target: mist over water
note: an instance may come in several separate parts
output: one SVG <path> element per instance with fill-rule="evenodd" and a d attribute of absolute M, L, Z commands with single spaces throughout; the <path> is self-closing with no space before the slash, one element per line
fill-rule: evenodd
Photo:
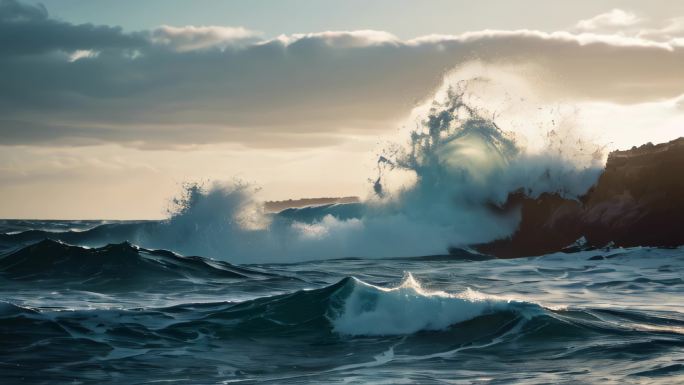
<path fill-rule="evenodd" d="M 287 210 L 287 214 L 269 214 L 264 212 L 255 187 L 241 182 L 214 182 L 203 186 L 191 184 L 176 201 L 169 218 L 152 231 L 142 229 L 137 240 L 142 246 L 171 248 L 181 253 L 206 255 L 238 263 L 272 261 L 287 262 L 304 260 L 355 257 L 377 258 L 445 254 L 449 248 L 490 241 L 511 235 L 520 219 L 516 212 L 504 215 L 491 208 L 505 202 L 509 193 L 523 191 L 532 197 L 550 191 L 566 197 L 576 197 L 584 193 L 596 181 L 603 164 L 603 154 L 598 146 L 583 141 L 561 117 L 550 118 L 547 126 L 519 129 L 524 123 L 489 110 L 486 100 L 497 95 L 496 79 L 475 78 L 455 81 L 448 77 L 444 84 L 429 101 L 415 109 L 404 131 L 406 137 L 386 146 L 378 157 L 376 173 L 369 188 L 369 197 L 362 203 Z M 531 134 L 543 137 L 542 143 L 532 147 Z M 502 108 L 500 100 L 492 106 Z"/>

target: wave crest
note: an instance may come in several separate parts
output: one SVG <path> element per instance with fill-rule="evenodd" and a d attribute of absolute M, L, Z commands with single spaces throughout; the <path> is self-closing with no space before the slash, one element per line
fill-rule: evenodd
<path fill-rule="evenodd" d="M 453 325 L 484 315 L 505 311 L 522 312 L 524 308 L 528 312 L 533 308 L 542 309 L 536 305 L 518 301 L 513 301 L 487 296 L 471 290 L 458 294 L 451 294 L 441 291 L 431 291 L 424 288 L 409 272 L 400 284 L 393 288 L 383 288 L 369 284 L 357 279 L 351 281 L 352 287 L 337 314 L 332 318 L 333 330 L 341 334 L 354 335 L 395 335 L 410 334 L 424 330 L 443 330 Z"/>
<path fill-rule="evenodd" d="M 166 250 L 150 250 L 138 247 L 129 243 L 112 244 L 99 248 L 92 249 L 74 246 L 47 239 L 0 258 L 0 275 L 15 281 L 35 282 L 39 280 L 51 280 L 68 287 L 110 284 L 115 289 L 120 289 L 127 283 L 156 284 L 166 280 L 193 278 L 240 279 L 271 274 L 254 271 L 219 261 L 214 261 L 200 257 L 185 257 Z"/>

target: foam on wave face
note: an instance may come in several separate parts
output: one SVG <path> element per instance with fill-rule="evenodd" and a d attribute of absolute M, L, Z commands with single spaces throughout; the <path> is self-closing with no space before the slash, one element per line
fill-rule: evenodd
<path fill-rule="evenodd" d="M 399 286 L 392 288 L 383 288 L 354 279 L 354 286 L 337 315 L 331 319 L 335 332 L 348 335 L 403 335 L 425 330 L 443 330 L 453 325 L 484 315 L 502 311 L 522 311 L 524 307 L 540 308 L 535 305 L 522 302 L 493 298 L 471 290 L 458 294 L 451 294 L 440 291 L 425 290 L 409 272 Z"/>
<path fill-rule="evenodd" d="M 274 336 L 307 333 L 333 333 L 339 336 L 374 336 L 409 335 L 421 331 L 434 331 L 457 327 L 459 323 L 487 315 L 499 315 L 508 320 L 522 317 L 526 319 L 546 312 L 541 306 L 532 303 L 489 296 L 470 290 L 457 294 L 426 290 L 411 274 L 407 274 L 399 286 L 392 288 L 379 287 L 352 277 L 346 277 L 331 285 L 311 290 L 300 290 L 284 294 L 257 298 L 238 303 L 211 303 L 184 305 L 164 309 L 165 314 L 182 313 L 202 321 L 207 328 L 220 327 L 223 333 L 234 332 Z M 171 330 L 196 331 L 197 325 L 183 324 L 171 326 Z M 488 325 L 484 331 L 495 332 Z"/>

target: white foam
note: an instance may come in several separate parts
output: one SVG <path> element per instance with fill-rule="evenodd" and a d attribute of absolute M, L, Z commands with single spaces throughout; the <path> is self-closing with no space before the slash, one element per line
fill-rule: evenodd
<path fill-rule="evenodd" d="M 243 184 L 215 184 L 205 189 L 193 187 L 178 201 L 180 208 L 160 230 L 141 235 L 135 241 L 146 247 L 170 248 L 185 254 L 198 254 L 227 260 L 236 263 L 283 262 L 352 257 L 375 258 L 447 254 L 449 247 L 463 247 L 506 237 L 516 229 L 519 221 L 518 211 L 502 215 L 491 210 L 492 204 L 502 204 L 511 192 L 521 189 L 533 196 L 546 192 L 555 192 L 572 197 L 585 192 L 595 181 L 602 167 L 593 146 L 573 137 L 571 127 L 552 120 L 552 127 L 533 127 L 526 130 L 544 134 L 545 142 L 532 151 L 525 144 L 524 130 L 509 124 L 504 131 L 498 118 L 486 108 L 488 96 L 497 92 L 483 91 L 478 99 L 471 94 L 484 83 L 476 78 L 464 83 L 448 79 L 431 101 L 416 109 L 414 115 L 417 125 L 409 130 L 407 143 L 390 147 L 378 160 L 378 176 L 372 188 L 378 194 L 364 202 L 358 218 L 328 216 L 298 220 L 274 217 L 264 212 L 251 186 Z M 413 184 L 392 188 L 388 176 L 398 172 L 413 175 Z"/>
<path fill-rule="evenodd" d="M 335 332 L 348 335 L 398 335 L 409 334 L 424 330 L 443 330 L 452 325 L 483 315 L 514 308 L 517 302 L 489 296 L 470 290 L 457 294 L 452 294 L 440 291 L 425 290 L 409 272 L 399 286 L 392 288 L 384 288 L 372 285 L 356 279 L 353 290 L 346 299 L 341 310 L 332 320 Z"/>

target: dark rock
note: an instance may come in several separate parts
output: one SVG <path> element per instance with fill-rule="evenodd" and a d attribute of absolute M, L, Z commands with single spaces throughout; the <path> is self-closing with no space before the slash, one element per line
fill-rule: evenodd
<path fill-rule="evenodd" d="M 476 246 L 475 250 L 502 258 L 510 258 L 545 254 L 562 250 L 579 238 L 585 237 L 587 247 L 592 248 L 604 247 L 608 244 L 619 247 L 642 246 L 673 247 L 684 244 L 684 137 L 667 143 L 656 145 L 650 143 L 627 151 L 616 151 L 610 154 L 604 171 L 596 185 L 578 200 L 566 199 L 557 194 L 543 194 L 537 198 L 531 198 L 520 192 L 510 194 L 502 210 L 521 209 L 521 221 L 517 230 L 511 237 Z"/>

